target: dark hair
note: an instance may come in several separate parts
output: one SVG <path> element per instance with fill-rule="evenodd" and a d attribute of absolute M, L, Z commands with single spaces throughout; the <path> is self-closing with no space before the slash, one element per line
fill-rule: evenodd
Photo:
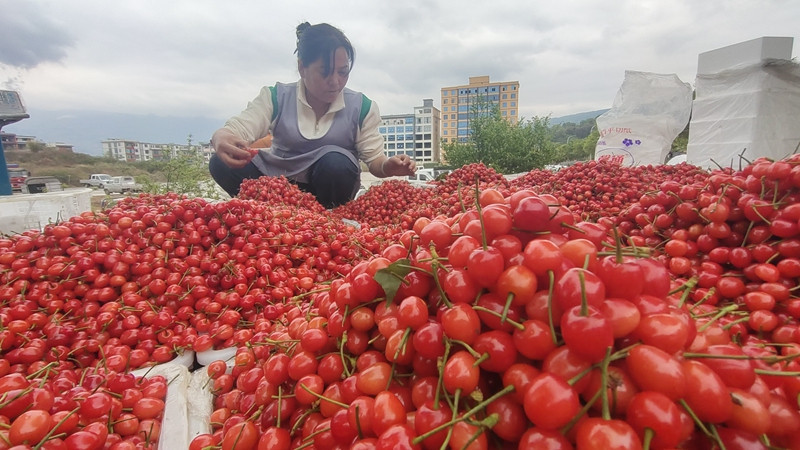
<path fill-rule="evenodd" d="M 334 70 L 334 53 L 340 47 L 344 48 L 350 61 L 351 69 L 354 62 L 354 50 L 351 43 L 341 30 L 326 23 L 317 24 L 312 26 L 307 22 L 299 24 L 296 30 L 297 40 L 297 48 L 295 52 L 305 68 L 321 58 L 323 63 L 324 70 L 322 74 L 326 77 Z"/>

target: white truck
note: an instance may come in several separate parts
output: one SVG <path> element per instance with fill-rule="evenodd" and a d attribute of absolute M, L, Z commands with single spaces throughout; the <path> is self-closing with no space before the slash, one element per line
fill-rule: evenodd
<path fill-rule="evenodd" d="M 119 176 L 115 177 L 111 177 L 111 179 L 104 182 L 99 187 L 103 189 L 106 195 L 117 194 L 122 194 L 142 191 L 142 185 L 135 182 L 134 177 L 128 176 Z"/>
<path fill-rule="evenodd" d="M 83 179 L 79 181 L 83 186 L 88 188 L 95 187 L 100 187 L 104 182 L 108 182 L 112 177 L 107 174 L 92 174 L 89 179 Z"/>

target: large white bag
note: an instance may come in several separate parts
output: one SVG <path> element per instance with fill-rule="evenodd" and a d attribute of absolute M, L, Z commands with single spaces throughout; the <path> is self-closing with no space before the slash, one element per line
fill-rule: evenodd
<path fill-rule="evenodd" d="M 735 68 L 712 74 L 698 74 L 696 81 L 696 95 L 690 128 L 687 152 L 688 162 L 706 168 L 713 168 L 719 166 L 738 168 L 759 157 L 765 157 L 776 160 L 792 154 L 800 142 L 800 65 L 784 60 L 767 60 L 758 64 Z"/>
<path fill-rule="evenodd" d="M 663 164 L 671 148 L 672 142 L 685 127 L 689 120 L 692 104 L 692 90 L 690 84 L 681 81 L 675 74 L 661 74 L 633 71 L 626 71 L 624 81 L 610 110 L 597 118 L 597 124 L 600 137 L 596 146 L 595 159 L 630 166 L 653 164 Z"/>

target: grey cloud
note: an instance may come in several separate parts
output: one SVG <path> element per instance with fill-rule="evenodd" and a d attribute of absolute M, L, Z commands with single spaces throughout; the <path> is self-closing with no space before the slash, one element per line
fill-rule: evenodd
<path fill-rule="evenodd" d="M 14 0 L 0 0 L 0 63 L 15 67 L 30 69 L 44 62 L 58 62 L 66 57 L 67 49 L 73 46 L 75 42 L 74 36 L 65 25 L 55 20 L 35 4 L 26 1 Z"/>

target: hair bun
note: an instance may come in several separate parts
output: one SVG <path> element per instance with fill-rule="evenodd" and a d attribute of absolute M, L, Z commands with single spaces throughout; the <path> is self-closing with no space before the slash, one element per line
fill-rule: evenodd
<path fill-rule="evenodd" d="M 296 29 L 296 35 L 298 39 L 299 39 L 305 29 L 312 27 L 311 26 L 309 22 L 305 22 L 300 24 L 299 24 Z"/>

